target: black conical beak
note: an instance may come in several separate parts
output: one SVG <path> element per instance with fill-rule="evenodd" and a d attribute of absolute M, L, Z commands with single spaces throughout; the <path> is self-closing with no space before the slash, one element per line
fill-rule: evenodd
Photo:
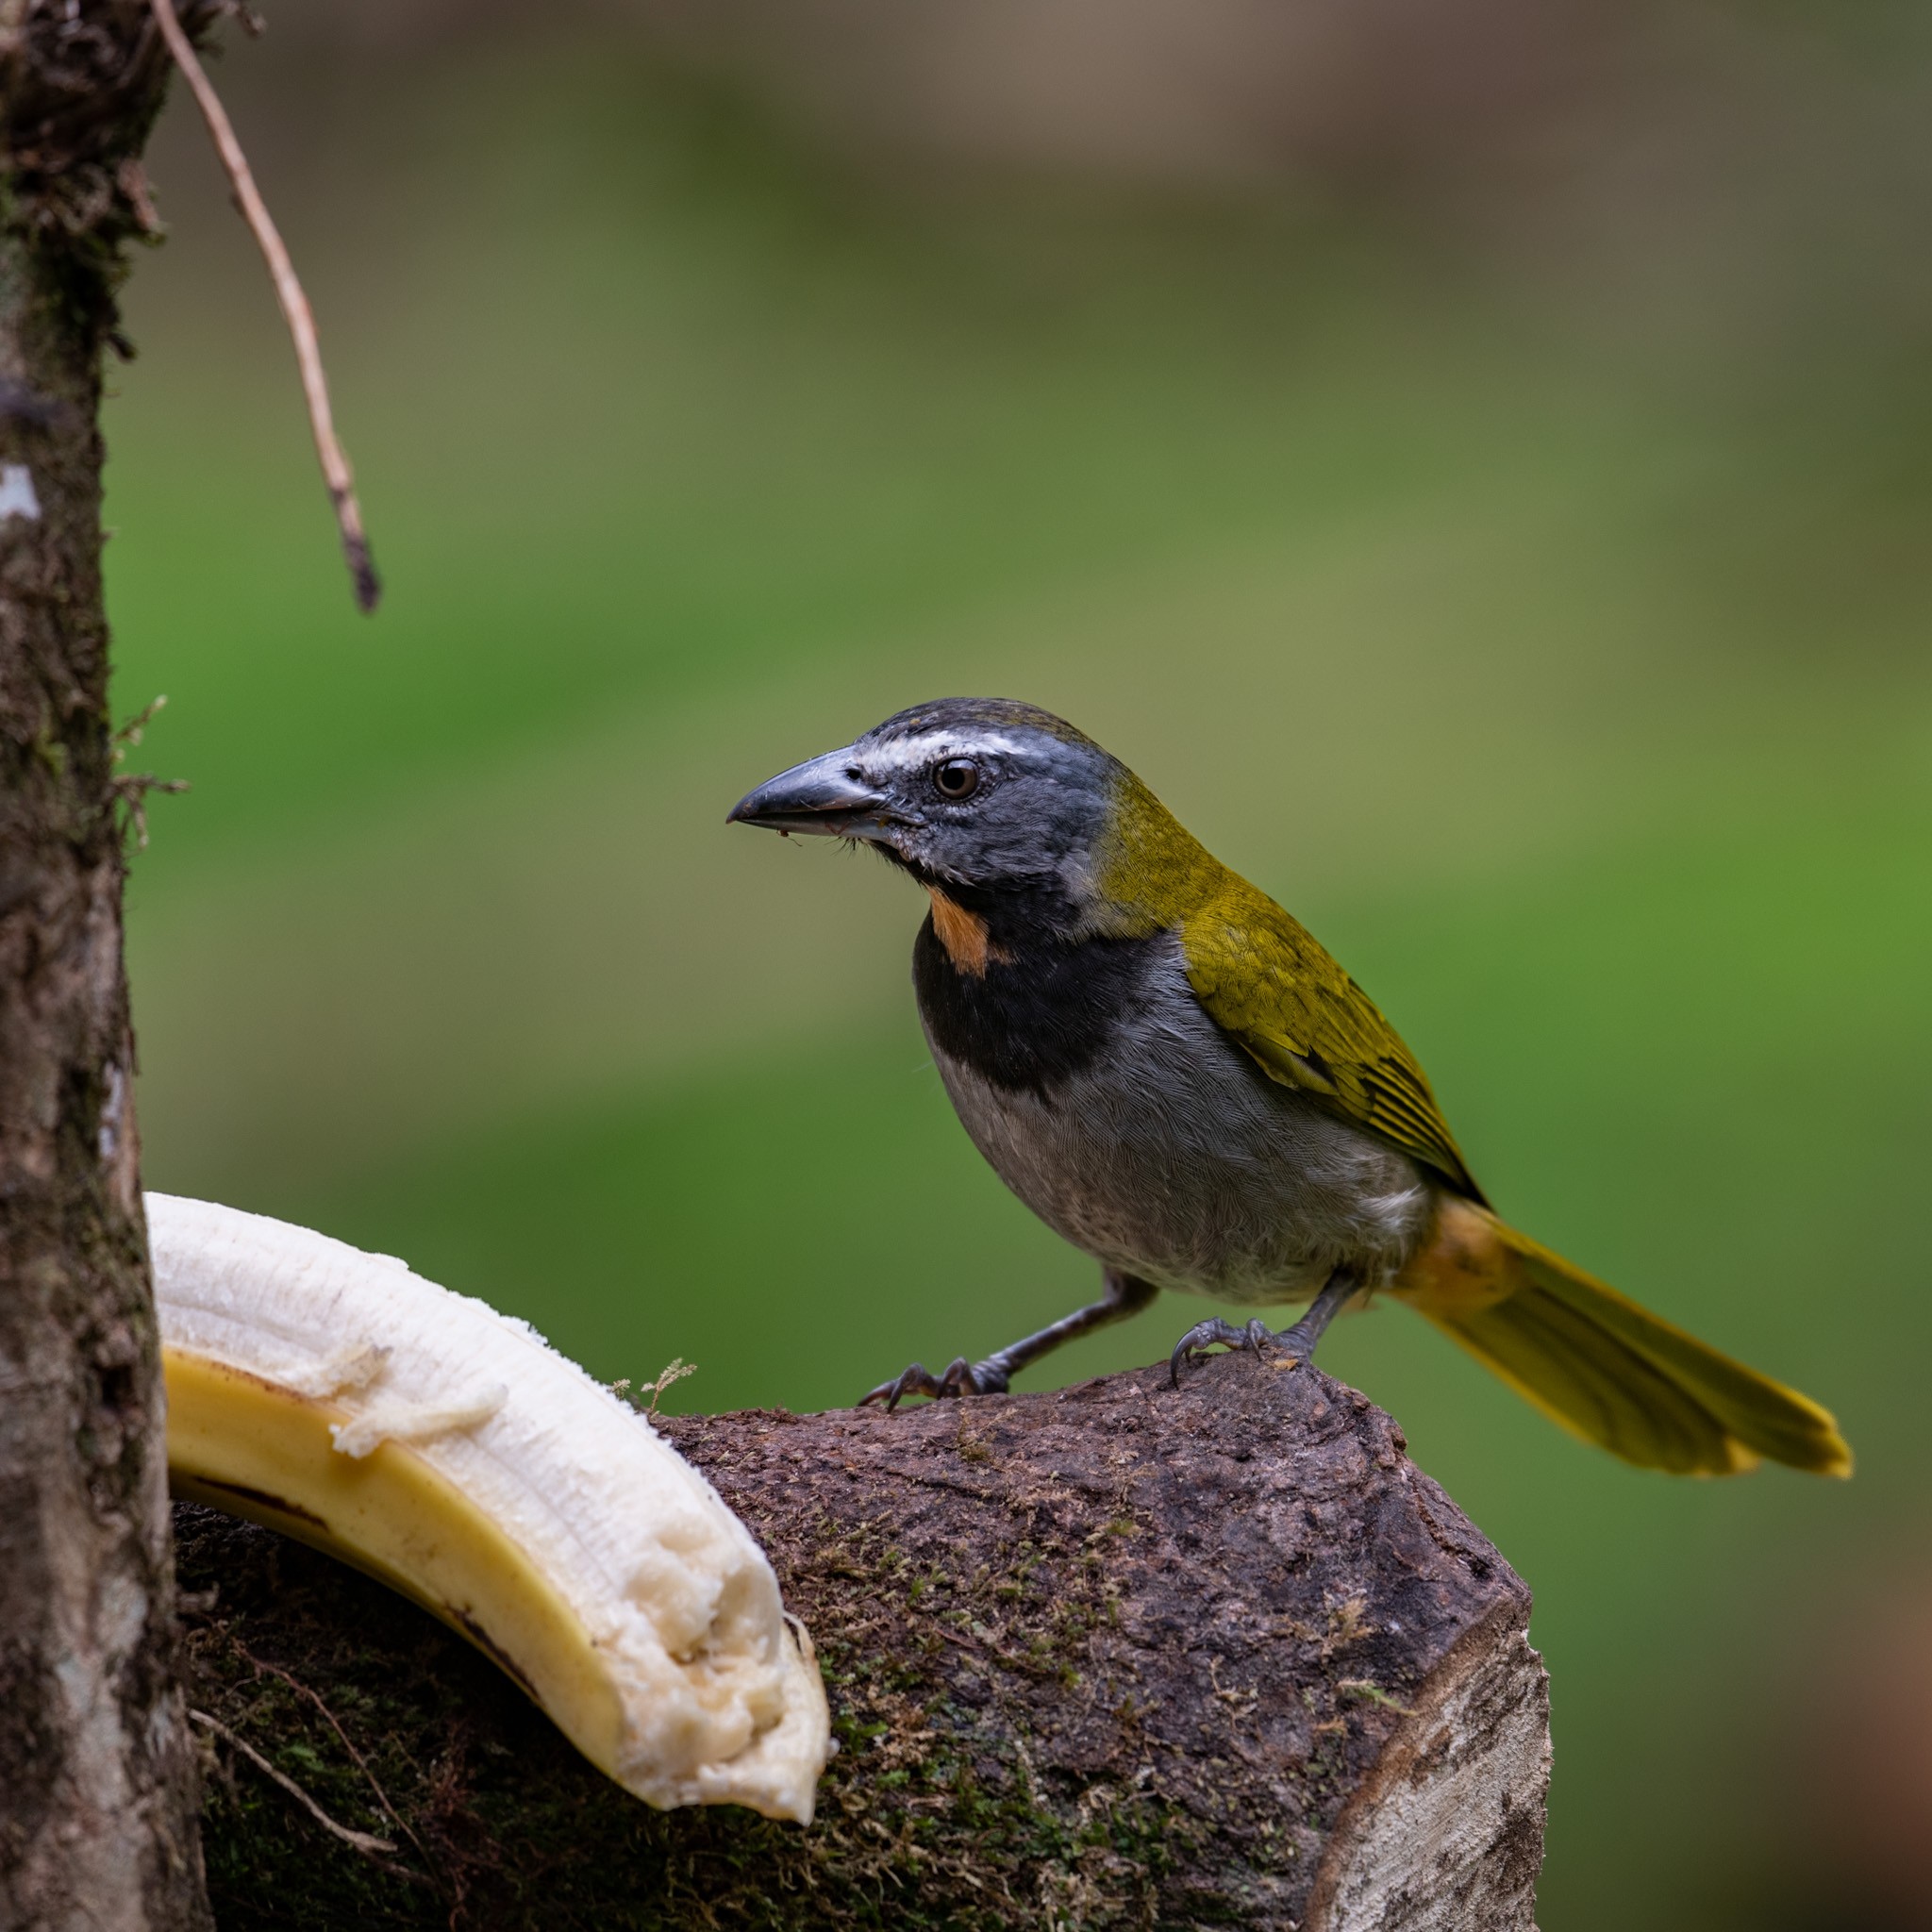
<path fill-rule="evenodd" d="M 842 748 L 792 767 L 750 792 L 727 815 L 727 824 L 740 823 L 788 833 L 865 838 L 884 829 L 876 812 L 885 803 L 884 795 L 866 783 L 850 748 Z"/>

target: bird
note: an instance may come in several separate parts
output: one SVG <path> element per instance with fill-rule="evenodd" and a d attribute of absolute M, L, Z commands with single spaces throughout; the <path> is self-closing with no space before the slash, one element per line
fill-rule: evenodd
<path fill-rule="evenodd" d="M 915 998 L 935 1065 L 966 1132 L 1013 1194 L 1103 1270 L 1100 1298 L 976 1362 L 960 1356 L 937 1375 L 917 1362 L 860 1398 L 866 1404 L 993 1394 L 1055 1348 L 1147 1308 L 1164 1289 L 1257 1309 L 1307 1305 L 1286 1331 L 1211 1317 L 1190 1325 L 1168 1358 L 1172 1384 L 1216 1345 L 1267 1356 L 1285 1370 L 1311 1358 L 1325 1328 L 1349 1302 L 1381 1292 L 1410 1306 L 1561 1426 L 1632 1464 L 1687 1474 L 1738 1474 L 1768 1459 L 1821 1474 L 1848 1475 L 1853 1457 L 1829 1411 L 1652 1313 L 1503 1221 L 1473 1176 L 1417 1060 L 1361 988 L 1288 910 L 1208 853 L 1130 769 L 1053 712 L 1013 700 L 954 697 L 902 709 L 847 745 L 791 766 L 741 799 L 726 822 L 868 845 L 926 891 L 930 906 L 912 948 Z"/>

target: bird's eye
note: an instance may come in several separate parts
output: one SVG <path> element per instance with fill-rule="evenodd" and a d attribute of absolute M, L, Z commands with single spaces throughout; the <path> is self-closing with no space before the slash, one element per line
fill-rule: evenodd
<path fill-rule="evenodd" d="M 935 766 L 931 774 L 934 785 L 942 797 L 955 802 L 961 801 L 973 795 L 980 786 L 979 767 L 970 758 L 953 758 L 941 761 Z"/>

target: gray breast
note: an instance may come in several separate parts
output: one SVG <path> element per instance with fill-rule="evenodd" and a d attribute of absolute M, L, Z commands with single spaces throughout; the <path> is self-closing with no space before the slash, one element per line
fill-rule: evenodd
<path fill-rule="evenodd" d="M 1167 1288 L 1262 1306 L 1307 1298 L 1344 1261 L 1374 1284 L 1396 1271 L 1421 1238 L 1430 1216 L 1429 1191 L 1415 1162 L 1268 1078 L 1206 1015 L 1185 980 L 1177 940 L 1168 937 L 1149 947 L 1139 991 L 1086 1064 L 1043 1091 L 1001 1085 L 941 1046 L 929 1017 L 926 1035 L 951 1098 L 970 1136 L 1008 1186 L 1066 1240 L 1104 1262 Z"/>

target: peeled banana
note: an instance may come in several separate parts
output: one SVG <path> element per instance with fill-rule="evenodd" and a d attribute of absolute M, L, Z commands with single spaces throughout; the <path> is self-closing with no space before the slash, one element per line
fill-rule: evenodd
<path fill-rule="evenodd" d="M 171 1481 L 176 1494 L 251 1518 L 342 1557 L 420 1602 L 497 1660 L 598 1768 L 653 1807 L 727 1802 L 808 1824 L 830 1734 L 824 1690 L 803 1627 L 786 1617 L 773 1571 L 756 1541 L 701 1476 L 634 1411 L 522 1323 L 414 1275 L 402 1261 L 365 1253 L 312 1231 L 208 1203 L 149 1193 L 146 1204 L 164 1356 Z"/>

